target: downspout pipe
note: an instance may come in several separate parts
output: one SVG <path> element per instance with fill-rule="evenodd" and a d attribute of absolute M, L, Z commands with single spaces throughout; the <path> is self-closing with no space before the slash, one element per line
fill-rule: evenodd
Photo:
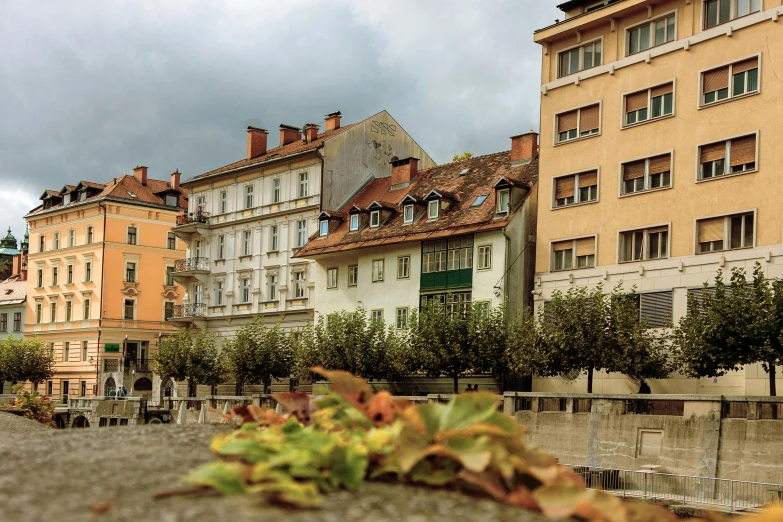
<path fill-rule="evenodd" d="M 103 313 L 103 298 L 104 284 L 105 262 L 106 226 L 106 209 L 101 202 L 98 207 L 102 209 L 103 219 L 103 225 L 101 242 L 102 244 L 101 267 L 101 285 L 99 301 L 99 314 L 98 337 L 98 342 L 96 358 L 96 396 L 100 396 L 100 348 L 101 332 Z"/>

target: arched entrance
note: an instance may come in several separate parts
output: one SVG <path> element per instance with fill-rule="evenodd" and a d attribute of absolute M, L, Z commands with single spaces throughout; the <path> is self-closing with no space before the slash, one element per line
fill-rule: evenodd
<path fill-rule="evenodd" d="M 167 399 L 173 397 L 174 385 L 171 379 L 167 378 L 161 385 L 160 390 L 161 401 L 161 405 L 167 404 Z"/>
<path fill-rule="evenodd" d="M 104 396 L 114 396 L 116 392 L 116 383 L 113 377 L 109 377 L 105 382 L 104 387 Z"/>
<path fill-rule="evenodd" d="M 144 396 L 148 397 L 152 396 L 152 382 L 149 378 L 143 377 L 135 381 L 133 389 L 136 395 Z"/>
<path fill-rule="evenodd" d="M 90 424 L 87 418 L 83 416 L 79 416 L 74 419 L 74 420 L 72 424 L 72 428 L 89 428 Z"/>
<path fill-rule="evenodd" d="M 58 430 L 59 429 L 65 429 L 66 427 L 65 418 L 61 415 L 55 415 L 53 420 L 55 421 Z"/>

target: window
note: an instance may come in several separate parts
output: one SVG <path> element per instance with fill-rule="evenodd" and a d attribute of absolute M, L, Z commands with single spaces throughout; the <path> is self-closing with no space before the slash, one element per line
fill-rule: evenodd
<path fill-rule="evenodd" d="M 303 247 L 306 243 L 307 239 L 306 220 L 297 221 L 297 247 Z"/>
<path fill-rule="evenodd" d="M 42 304 L 40 303 L 36 303 L 36 313 L 35 317 L 36 321 L 36 324 L 41 324 L 42 322 Z"/>
<path fill-rule="evenodd" d="M 70 342 L 64 342 L 63 345 L 63 362 L 68 362 L 70 357 Z"/>
<path fill-rule="evenodd" d="M 72 228 L 68 233 L 69 234 L 68 239 L 68 246 L 72 248 L 75 244 L 75 232 Z"/>
<path fill-rule="evenodd" d="M 90 308 L 91 302 L 89 298 L 85 298 L 83 301 L 83 320 L 89 320 L 90 318 Z"/>
<path fill-rule="evenodd" d="M 88 341 L 82 341 L 81 360 L 82 362 L 86 362 L 88 359 Z"/>
<path fill-rule="evenodd" d="M 294 273 L 294 298 L 304 298 L 305 294 L 305 275 L 304 271 L 298 271 Z"/>
<path fill-rule="evenodd" d="M 50 305 L 50 322 L 53 323 L 57 321 L 57 306 L 55 302 L 51 302 Z"/>
<path fill-rule="evenodd" d="M 82 380 L 81 382 L 80 380 L 80 396 L 84 397 L 85 395 L 86 397 L 86 387 L 87 385 L 86 381 Z"/>
<path fill-rule="evenodd" d="M 329 228 L 329 224 L 328 220 L 321 220 L 320 223 L 320 228 L 319 233 L 321 237 L 327 236 L 328 234 Z"/>
<path fill-rule="evenodd" d="M 298 196 L 300 198 L 304 198 L 308 196 L 308 176 L 307 172 L 299 173 L 299 177 Z"/>
<path fill-rule="evenodd" d="M 375 228 L 379 227 L 380 221 L 380 211 L 376 210 L 370 212 L 370 226 L 371 228 Z"/>
<path fill-rule="evenodd" d="M 128 227 L 127 232 L 127 244 L 132 245 L 137 245 L 137 229 L 134 227 Z"/>
<path fill-rule="evenodd" d="M 757 142 L 756 134 L 750 135 L 710 144 L 699 147 L 700 167 L 699 180 L 710 179 L 725 175 L 752 171 L 756 170 Z"/>
<path fill-rule="evenodd" d="M 487 198 L 489 196 L 486 194 L 482 194 L 477 197 L 475 201 L 471 204 L 471 207 L 478 207 L 482 205 Z"/>
<path fill-rule="evenodd" d="M 761 0 L 707 0 L 704 4 L 704 27 L 707 29 L 727 22 L 736 18 L 760 11 L 761 7 Z"/>
<path fill-rule="evenodd" d="M 272 194 L 272 203 L 279 203 L 280 201 L 280 178 L 274 178 L 272 181 L 272 187 L 273 185 Z"/>
<path fill-rule="evenodd" d="M 59 232 L 55 232 L 53 236 L 53 250 L 58 250 L 60 247 L 60 234 Z"/>
<path fill-rule="evenodd" d="M 1 314 L 0 315 L 0 332 L 4 333 L 8 331 L 8 315 L 7 313 L 3 313 Z"/>
<path fill-rule="evenodd" d="M 567 50 L 558 53 L 558 77 L 561 77 L 573 74 L 579 71 L 601 65 L 602 41 L 598 40 L 581 46 Z"/>
<path fill-rule="evenodd" d="M 353 287 L 357 286 L 358 282 L 358 265 L 352 265 L 348 267 L 348 286 Z"/>
<path fill-rule="evenodd" d="M 560 143 L 576 139 L 580 137 L 585 137 L 598 134 L 599 130 L 600 113 L 598 103 L 590 106 L 566 112 L 557 115 L 557 142 Z"/>
<path fill-rule="evenodd" d="M 326 284 L 327 289 L 336 289 L 338 284 L 338 268 L 328 268 L 327 271 L 327 286 Z"/>
<path fill-rule="evenodd" d="M 86 241 L 87 244 L 92 244 L 93 242 L 93 230 L 94 232 L 93 226 L 88 226 L 87 228 Z"/>
<path fill-rule="evenodd" d="M 16 332 L 20 332 L 21 330 L 21 312 L 16 312 L 15 314 L 14 312 L 13 325 L 13 331 Z"/>
<path fill-rule="evenodd" d="M 242 248 L 243 256 L 248 256 L 252 255 L 252 230 L 244 230 L 243 233 L 243 246 Z"/>
<path fill-rule="evenodd" d="M 671 187 L 671 154 L 665 154 L 650 158 L 629 162 L 622 165 L 622 194 L 631 194 L 659 188 Z"/>
<path fill-rule="evenodd" d="M 250 185 L 245 185 L 245 209 L 251 209 L 253 206 L 253 186 L 252 184 Z"/>
<path fill-rule="evenodd" d="M 403 215 L 404 219 L 404 224 L 408 224 L 413 223 L 414 215 L 414 205 L 410 204 L 404 206 L 404 211 Z"/>
<path fill-rule="evenodd" d="M 65 321 L 69 323 L 72 319 L 72 300 L 71 302 L 70 300 L 65 302 Z"/>
<path fill-rule="evenodd" d="M 124 316 L 123 316 L 125 320 L 134 320 L 135 304 L 135 300 L 126 299 L 128 300 L 124 300 Z"/>
<path fill-rule="evenodd" d="M 70 265 L 67 265 L 66 276 L 66 284 L 72 284 L 73 282 L 73 269 L 74 269 L 73 265 L 68 264 Z"/>
<path fill-rule="evenodd" d="M 585 13 L 591 12 L 602 8 L 610 4 L 611 4 L 616 2 L 620 0 L 599 0 L 599 1 L 586 5 L 584 9 Z"/>
<path fill-rule="evenodd" d="M 217 240 L 217 259 L 221 260 L 226 258 L 225 257 L 225 236 L 223 235 L 218 235 Z"/>
<path fill-rule="evenodd" d="M 178 206 L 178 196 L 174 194 L 166 194 L 165 197 L 165 205 L 168 206 Z"/>
<path fill-rule="evenodd" d="M 228 212 L 227 201 L 227 190 L 221 190 L 219 199 L 220 203 L 219 202 L 220 207 L 219 210 L 220 214 L 225 214 Z"/>
<path fill-rule="evenodd" d="M 91 280 L 91 267 L 92 263 L 90 261 L 86 261 L 84 265 L 84 282 L 90 282 Z"/>
<path fill-rule="evenodd" d="M 268 285 L 267 294 L 267 301 L 277 301 L 277 275 L 271 273 L 267 278 L 267 287 Z"/>
<path fill-rule="evenodd" d="M 39 252 L 44 252 L 45 250 L 45 235 L 41 235 L 40 237 L 39 235 Z"/>
<path fill-rule="evenodd" d="M 673 114 L 673 84 L 672 82 L 640 91 L 625 96 L 624 101 L 625 105 L 624 112 L 624 126 L 627 126 L 671 115 Z"/>
<path fill-rule="evenodd" d="M 382 324 L 384 320 L 383 317 L 383 310 L 381 309 L 375 309 L 371 311 L 371 321 L 374 323 L 378 324 Z"/>
<path fill-rule="evenodd" d="M 206 196 L 204 195 L 199 195 L 196 199 L 196 209 L 198 212 L 202 212 L 206 210 Z"/>
<path fill-rule="evenodd" d="M 552 244 L 552 254 L 553 258 L 552 267 L 553 271 L 568 270 L 582 268 L 589 268 L 595 266 L 595 236 L 570 240 L 559 241 Z"/>
<path fill-rule="evenodd" d="M 174 274 L 175 268 L 172 266 L 168 266 L 166 267 L 165 268 L 165 278 L 164 285 L 167 286 L 175 286 Z"/>
<path fill-rule="evenodd" d="M 40 288 L 43 287 L 43 270 L 38 268 L 37 273 L 37 283 L 36 288 Z"/>
<path fill-rule="evenodd" d="M 627 262 L 668 258 L 668 247 L 669 231 L 668 226 L 663 226 L 659 227 L 623 232 L 620 235 L 620 242 L 619 246 L 620 250 L 619 262 Z"/>
<path fill-rule="evenodd" d="M 250 280 L 247 278 L 240 280 L 240 295 L 241 303 L 250 303 Z"/>
<path fill-rule="evenodd" d="M 631 55 L 649 48 L 667 43 L 675 40 L 676 36 L 675 14 L 672 14 L 630 29 L 627 32 L 627 55 Z"/>
<path fill-rule="evenodd" d="M 136 262 L 127 262 L 126 265 L 126 275 L 125 282 L 136 282 Z"/>
<path fill-rule="evenodd" d="M 447 248 L 447 240 L 439 240 L 437 241 L 433 241 L 423 242 L 422 247 L 422 273 L 430 273 L 446 271 Z"/>
<path fill-rule="evenodd" d="M 384 279 L 384 262 L 383 258 L 378 260 L 372 260 L 372 282 L 382 282 Z"/>
<path fill-rule="evenodd" d="M 473 258 L 473 236 L 464 236 L 462 237 L 452 238 L 448 240 L 448 270 L 452 270 L 471 269 Z"/>
<path fill-rule="evenodd" d="M 174 306 L 175 306 L 174 302 L 172 302 L 166 301 L 168 302 L 164 302 L 164 320 L 168 320 L 174 317 Z"/>
<path fill-rule="evenodd" d="M 396 321 L 395 321 L 397 329 L 404 329 L 408 327 L 408 321 L 409 307 L 400 307 L 396 309 L 395 313 L 396 317 Z"/>
<path fill-rule="evenodd" d="M 175 250 L 176 248 L 176 238 L 174 234 L 174 233 L 169 232 L 168 234 L 167 232 L 167 248 L 171 250 Z"/>
<path fill-rule="evenodd" d="M 272 225 L 271 228 L 271 240 L 270 251 L 277 252 L 279 248 L 279 230 L 278 225 Z"/>
<path fill-rule="evenodd" d="M 428 202 L 428 219 L 432 220 L 438 218 L 439 212 L 439 200 L 432 200 Z"/>
<path fill-rule="evenodd" d="M 439 305 L 443 307 L 443 311 L 452 314 L 459 312 L 465 313 L 470 309 L 472 300 L 472 292 L 452 292 L 454 293 L 443 294 L 425 295 L 421 297 L 421 306 L 424 307 L 428 305 Z"/>
<path fill-rule="evenodd" d="M 509 199 L 510 193 L 509 189 L 502 189 L 497 191 L 497 199 L 496 212 L 499 214 L 507 214 L 509 210 Z"/>
<path fill-rule="evenodd" d="M 597 200 L 598 190 L 597 171 L 590 171 L 582 173 L 555 178 L 554 183 L 554 207 L 561 207 L 581 203 L 593 202 Z"/>
<path fill-rule="evenodd" d="M 478 261 L 477 270 L 484 270 L 491 269 L 492 259 L 492 245 L 484 245 L 478 247 Z"/>
<path fill-rule="evenodd" d="M 53 267 L 52 270 L 52 279 L 51 286 L 55 286 L 58 285 L 58 267 Z"/>
<path fill-rule="evenodd" d="M 740 214 L 700 220 L 697 222 L 698 244 L 698 253 L 704 253 L 752 247 L 754 243 L 754 212 Z"/>
<path fill-rule="evenodd" d="M 410 256 L 399 256 L 397 259 L 397 279 L 408 279 L 410 276 Z"/>
<path fill-rule="evenodd" d="M 53 380 L 52 382 L 51 380 L 47 382 L 47 393 L 50 397 L 53 393 Z"/>
<path fill-rule="evenodd" d="M 358 230 L 359 226 L 359 214 L 351 214 L 350 217 L 350 228 L 349 226 L 350 231 L 354 231 Z"/>
<path fill-rule="evenodd" d="M 757 93 L 759 89 L 759 57 L 755 57 L 701 73 L 702 101 L 702 106 L 752 93 Z"/>
<path fill-rule="evenodd" d="M 223 290 L 224 286 L 222 281 L 218 281 L 215 285 L 215 306 L 223 306 Z"/>

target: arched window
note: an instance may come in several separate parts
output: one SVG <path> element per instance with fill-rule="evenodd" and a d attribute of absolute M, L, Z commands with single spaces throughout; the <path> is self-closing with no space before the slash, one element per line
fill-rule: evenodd
<path fill-rule="evenodd" d="M 134 384 L 134 391 L 152 391 L 152 383 L 150 379 L 144 377 L 137 380 Z"/>
<path fill-rule="evenodd" d="M 162 398 L 167 398 L 173 396 L 173 389 L 174 385 L 171 379 L 167 379 L 161 386 L 161 394 Z"/>
<path fill-rule="evenodd" d="M 116 392 L 116 385 L 115 381 L 113 377 L 109 377 L 105 382 L 104 389 L 104 395 L 107 396 L 113 396 Z"/>

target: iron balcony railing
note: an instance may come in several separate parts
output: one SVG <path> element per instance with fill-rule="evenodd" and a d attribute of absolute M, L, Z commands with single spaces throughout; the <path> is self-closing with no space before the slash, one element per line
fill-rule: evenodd
<path fill-rule="evenodd" d="M 207 305 L 203 303 L 193 303 L 191 304 L 187 304 L 175 305 L 174 308 L 173 318 L 205 317 L 207 313 Z"/>
<path fill-rule="evenodd" d="M 174 272 L 178 273 L 194 271 L 209 271 L 210 259 L 203 257 L 194 257 L 192 258 L 188 258 L 175 261 Z"/>
<path fill-rule="evenodd" d="M 209 213 L 199 209 L 194 212 L 183 213 L 177 216 L 176 222 L 177 226 L 182 226 L 192 224 L 208 224 Z"/>
<path fill-rule="evenodd" d="M 151 359 L 136 359 L 135 363 L 135 367 L 137 372 L 146 373 L 152 373 L 151 364 Z"/>

